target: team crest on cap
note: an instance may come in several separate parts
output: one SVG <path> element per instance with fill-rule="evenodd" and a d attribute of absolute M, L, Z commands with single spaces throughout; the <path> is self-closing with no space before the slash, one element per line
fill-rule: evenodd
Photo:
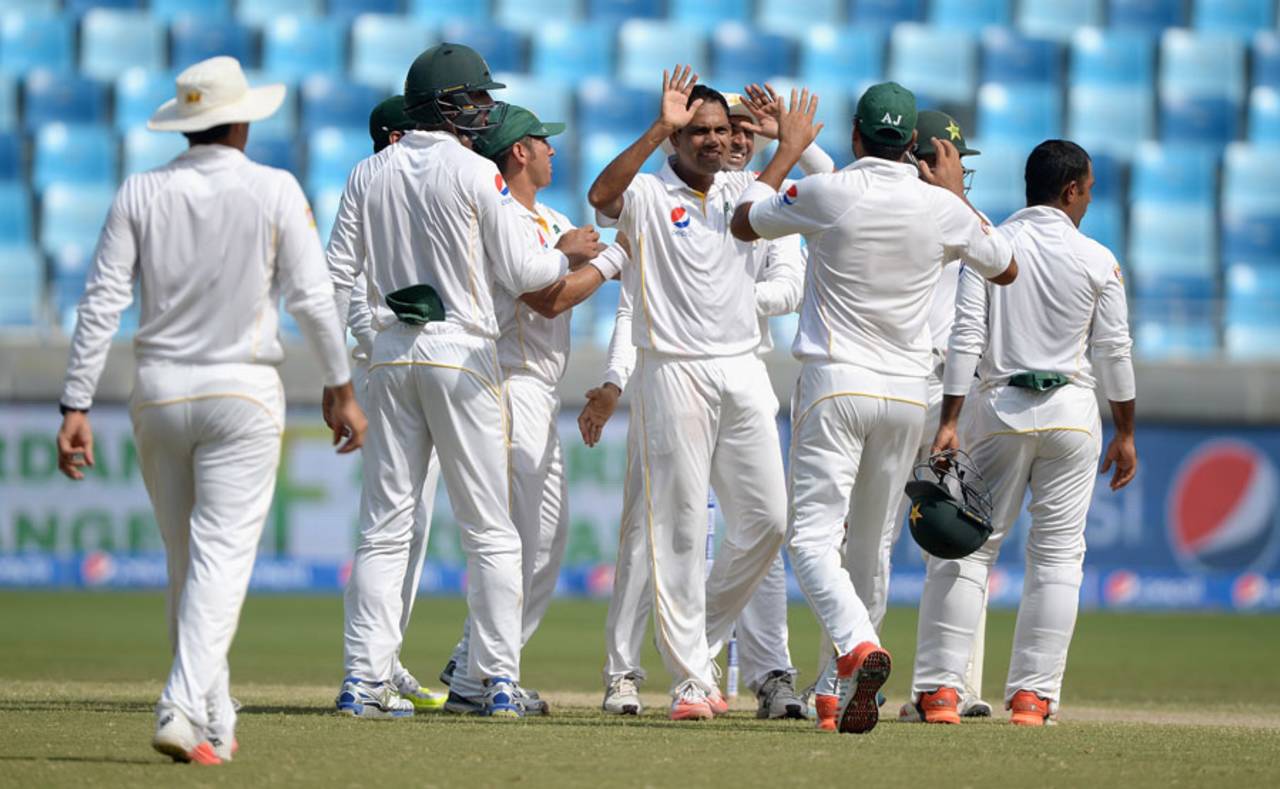
<path fill-rule="evenodd" d="M 684 229 L 688 227 L 691 221 L 691 217 L 683 206 L 679 206 L 671 210 L 671 221 L 674 226 L 679 229 Z"/>
<path fill-rule="evenodd" d="M 798 197 L 798 188 L 796 184 L 792 184 L 781 196 L 782 202 L 786 205 L 793 205 Z"/>
<path fill-rule="evenodd" d="M 494 181 L 497 191 L 504 197 L 509 196 L 510 193 L 509 188 L 506 184 L 501 174 L 496 174 Z"/>

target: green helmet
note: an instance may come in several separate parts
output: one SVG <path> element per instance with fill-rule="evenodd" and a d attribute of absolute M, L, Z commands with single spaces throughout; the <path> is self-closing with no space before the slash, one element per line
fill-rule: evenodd
<path fill-rule="evenodd" d="M 991 496 L 980 474 L 967 454 L 955 450 L 937 454 L 915 467 L 912 480 L 906 484 L 906 493 L 911 501 L 909 524 L 913 539 L 929 554 L 942 559 L 959 559 L 973 553 L 985 543 L 993 531 L 991 521 L 992 507 Z"/>
<path fill-rule="evenodd" d="M 468 93 L 505 88 L 504 84 L 493 81 L 488 65 L 480 54 L 466 45 L 446 42 L 427 49 L 416 58 L 406 76 L 404 93 L 406 114 L 417 122 L 425 124 L 440 124 L 449 121 L 461 131 L 477 131 L 488 127 L 482 123 L 476 123 L 482 112 L 491 108 L 472 105 L 468 97 Z"/>
<path fill-rule="evenodd" d="M 963 132 L 952 116 L 940 111 L 924 110 L 918 113 L 916 127 L 918 133 L 916 149 L 912 153 L 918 158 L 936 155 L 932 138 L 950 141 L 955 145 L 960 156 L 977 155 L 980 151 L 968 148 Z"/>
<path fill-rule="evenodd" d="M 376 153 L 390 144 L 390 134 L 397 131 L 403 132 L 413 129 L 416 125 L 406 114 L 404 110 L 404 97 L 397 95 L 380 102 L 372 111 L 369 120 L 369 129 Z"/>

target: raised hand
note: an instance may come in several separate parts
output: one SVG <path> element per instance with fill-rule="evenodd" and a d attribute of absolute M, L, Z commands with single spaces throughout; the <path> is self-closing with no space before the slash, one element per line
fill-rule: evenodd
<path fill-rule="evenodd" d="M 934 167 L 923 161 L 917 163 L 922 179 L 931 184 L 947 189 L 964 199 L 964 172 L 958 149 L 948 140 L 932 139 L 936 153 Z"/>
<path fill-rule="evenodd" d="M 690 93 L 697 82 L 698 74 L 692 73 L 690 65 L 677 65 L 673 72 L 663 71 L 663 78 L 660 116 L 659 120 L 673 131 L 688 125 L 701 105 L 703 100 L 697 100 L 688 106 Z"/>
<path fill-rule="evenodd" d="M 792 88 L 789 106 L 781 110 L 778 118 L 780 147 L 784 147 L 797 154 L 803 151 L 816 140 L 823 127 L 821 123 L 814 124 L 819 102 L 817 94 L 811 94 L 807 88 L 801 90 Z"/>
<path fill-rule="evenodd" d="M 754 119 L 754 123 L 742 123 L 743 128 L 749 132 L 770 139 L 778 139 L 778 117 L 782 110 L 782 100 L 767 82 L 762 89 L 757 83 L 744 87 L 743 103 Z"/>

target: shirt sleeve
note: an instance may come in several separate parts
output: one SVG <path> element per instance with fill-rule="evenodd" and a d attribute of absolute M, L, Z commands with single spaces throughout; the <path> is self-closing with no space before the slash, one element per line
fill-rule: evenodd
<path fill-rule="evenodd" d="M 341 330 L 335 305 L 334 289 L 320 244 L 312 213 L 297 181 L 290 175 L 285 174 L 283 183 L 277 221 L 278 232 L 277 275 L 285 307 L 294 318 L 302 334 L 319 359 L 323 372 L 325 386 L 335 386 L 351 381 L 344 334 Z"/>
<path fill-rule="evenodd" d="M 514 209 L 514 199 L 501 193 L 504 184 L 494 164 L 476 156 L 478 162 L 466 181 L 479 216 L 480 234 L 491 273 L 499 285 L 515 296 L 543 289 L 552 284 L 568 271 L 568 258 L 557 249 L 543 249 L 536 237 L 534 226 Z"/>
<path fill-rule="evenodd" d="M 598 209 L 594 211 L 597 227 L 616 228 L 629 236 L 633 236 L 636 231 L 636 226 L 643 216 L 648 203 L 646 199 L 647 191 L 646 181 L 651 176 L 641 173 L 635 176 L 624 192 L 621 212 L 616 219 L 606 215 Z"/>
<path fill-rule="evenodd" d="M 1105 396 L 1112 402 L 1125 402 L 1136 398 L 1136 387 L 1131 355 L 1132 343 L 1129 329 L 1126 297 L 1120 265 L 1111 257 L 1112 273 L 1106 277 L 1095 306 L 1092 326 L 1091 357 Z"/>
<path fill-rule="evenodd" d="M 773 194 L 769 199 L 752 201 L 748 219 L 756 234 L 768 240 L 797 233 L 807 235 L 818 233 L 832 226 L 848 207 L 846 200 L 835 203 L 830 174 L 820 174 L 806 177 L 796 182 L 784 183 L 784 191 Z"/>
<path fill-rule="evenodd" d="M 350 174 L 340 202 L 325 254 L 334 292 L 335 312 L 339 318 L 346 318 L 349 325 L 353 325 L 353 321 L 363 315 L 367 315 L 371 325 L 372 317 L 367 302 L 360 313 L 354 303 L 368 296 L 356 284 L 363 281 L 365 243 L 363 236 L 363 223 L 361 219 L 361 203 L 366 182 L 366 160 L 357 165 Z"/>
<path fill-rule="evenodd" d="M 833 172 L 836 168 L 834 160 L 815 141 L 805 149 L 797 163 L 798 167 L 803 174 L 808 175 Z"/>
<path fill-rule="evenodd" d="M 803 253 L 799 236 L 792 235 L 767 242 L 768 248 L 765 267 L 755 285 L 756 312 L 758 317 L 769 317 L 792 313 L 798 309 L 802 297 L 804 269 Z"/>
<path fill-rule="evenodd" d="M 632 303 L 629 291 L 625 285 L 620 290 L 615 323 L 609 344 L 605 382 L 613 383 L 624 391 L 635 365 L 636 351 L 632 341 Z"/>
<path fill-rule="evenodd" d="M 994 278 L 1005 272 L 1013 258 L 1012 247 L 989 223 L 984 221 L 962 200 L 952 193 L 939 187 L 927 187 L 934 198 L 936 216 L 943 246 L 943 264 L 958 259 L 963 261 L 985 278 Z"/>
<path fill-rule="evenodd" d="M 89 271 L 84 292 L 78 308 L 61 403 L 71 408 L 86 409 L 91 407 L 94 394 L 106 360 L 112 338 L 118 327 L 121 314 L 132 301 L 137 268 L 138 245 L 130 215 L 132 184 L 127 180 L 116 196 L 101 233 Z"/>
<path fill-rule="evenodd" d="M 372 358 L 373 341 L 377 333 L 373 325 L 373 317 L 367 297 L 367 280 L 363 274 L 357 278 L 349 304 L 347 315 L 347 326 L 357 344 L 357 358 L 367 361 Z"/>
<path fill-rule="evenodd" d="M 943 395 L 965 396 L 970 391 L 979 360 L 986 348 L 988 324 L 988 288 L 993 287 L 973 269 L 962 265 L 959 275 L 955 307 L 955 319 L 952 327 L 944 372 Z"/>

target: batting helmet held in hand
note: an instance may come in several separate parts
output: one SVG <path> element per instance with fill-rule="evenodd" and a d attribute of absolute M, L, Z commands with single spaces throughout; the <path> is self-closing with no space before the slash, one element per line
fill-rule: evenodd
<path fill-rule="evenodd" d="M 958 559 L 970 555 L 984 544 L 994 530 L 991 523 L 992 507 L 990 492 L 970 457 L 962 451 L 952 450 L 934 455 L 914 468 L 912 480 L 906 484 L 906 493 L 911 501 L 909 524 L 913 539 L 928 553 L 941 559 Z"/>

